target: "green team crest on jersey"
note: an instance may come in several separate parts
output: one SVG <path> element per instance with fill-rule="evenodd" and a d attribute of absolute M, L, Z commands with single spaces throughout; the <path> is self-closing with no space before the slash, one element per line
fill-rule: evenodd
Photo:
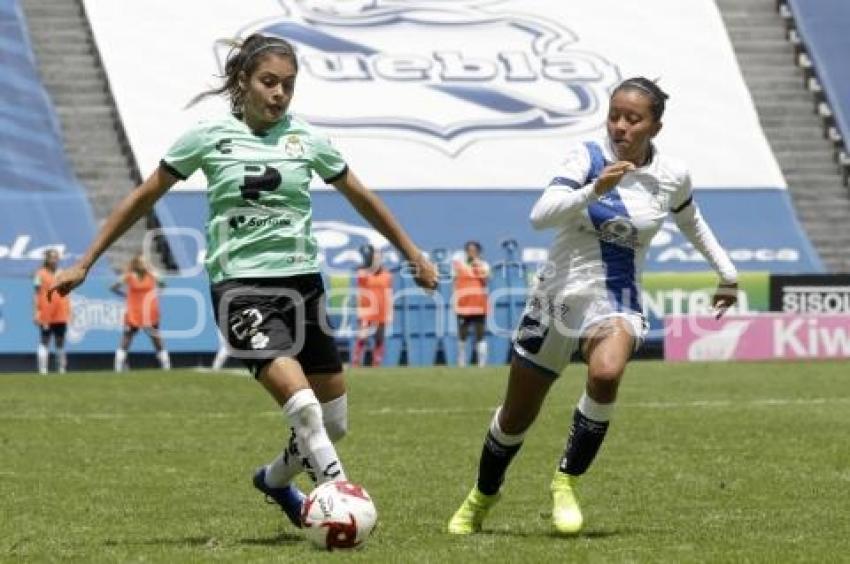
<path fill-rule="evenodd" d="M 311 229 L 312 209 L 309 186 L 314 173 L 330 183 L 346 171 L 345 161 L 328 141 L 300 119 L 289 116 L 261 135 L 254 134 L 246 124 L 233 115 L 219 119 L 203 122 L 183 135 L 169 150 L 161 163 L 175 176 L 185 179 L 200 168 L 208 180 L 209 215 L 206 224 L 207 257 L 205 264 L 212 282 L 244 277 L 286 277 L 318 271 L 317 245 Z"/>

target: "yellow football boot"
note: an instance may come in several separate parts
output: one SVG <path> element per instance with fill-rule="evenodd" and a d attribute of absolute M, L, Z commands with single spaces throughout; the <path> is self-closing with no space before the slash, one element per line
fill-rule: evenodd
<path fill-rule="evenodd" d="M 483 521 L 490 509 L 499 499 L 501 495 L 498 493 L 491 495 L 486 495 L 480 492 L 477 487 L 473 488 L 460 507 L 451 518 L 448 524 L 448 531 L 450 534 L 465 535 L 481 531 Z"/>
<path fill-rule="evenodd" d="M 577 477 L 569 475 L 556 471 L 551 484 L 551 490 L 553 497 L 552 523 L 556 532 L 561 535 L 575 535 L 581 531 L 583 524 L 583 517 L 575 495 L 574 488 L 577 482 Z"/>

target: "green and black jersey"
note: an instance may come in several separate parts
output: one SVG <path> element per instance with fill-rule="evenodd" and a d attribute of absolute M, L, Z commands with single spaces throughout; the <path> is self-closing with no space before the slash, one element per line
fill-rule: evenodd
<path fill-rule="evenodd" d="M 186 179 L 198 169 L 202 170 L 208 181 L 209 215 L 206 224 L 207 251 L 205 264 L 212 283 L 234 278 L 285 277 L 318 272 L 317 244 L 311 230 L 312 212 L 309 185 L 314 172 L 329 184 L 344 175 L 347 167 L 342 157 L 327 139 L 302 120 L 289 115 L 263 134 L 256 134 L 236 116 L 229 115 L 218 119 L 204 121 L 185 133 L 168 151 L 160 164 L 176 177 Z"/>

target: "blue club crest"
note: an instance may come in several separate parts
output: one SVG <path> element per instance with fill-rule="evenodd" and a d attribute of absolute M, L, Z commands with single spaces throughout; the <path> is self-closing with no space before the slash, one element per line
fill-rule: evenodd
<path fill-rule="evenodd" d="M 341 135 L 413 140 L 455 156 L 475 142 L 486 139 L 550 135 L 571 136 L 598 129 L 604 121 L 605 99 L 620 77 L 617 67 L 599 55 L 577 47 L 578 36 L 559 22 L 539 16 L 498 10 L 504 0 L 280 0 L 282 15 L 251 24 L 239 32 L 242 37 L 256 32 L 283 37 L 296 45 L 300 68 L 294 110 L 310 122 Z"/>

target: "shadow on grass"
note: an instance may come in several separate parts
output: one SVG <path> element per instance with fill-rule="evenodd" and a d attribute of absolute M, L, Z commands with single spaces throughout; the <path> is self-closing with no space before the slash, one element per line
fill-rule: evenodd
<path fill-rule="evenodd" d="M 275 536 L 262 538 L 244 538 L 239 540 L 238 542 L 243 545 L 256 546 L 276 546 L 284 544 L 292 544 L 302 542 L 304 538 L 300 535 L 295 533 L 281 533 Z"/>
<path fill-rule="evenodd" d="M 549 538 L 567 541 L 586 540 L 603 539 L 631 534 L 636 531 L 630 530 L 618 530 L 592 529 L 583 531 L 576 535 L 560 535 L 549 529 L 542 529 L 538 531 L 520 530 L 501 529 L 497 530 L 484 530 L 472 536 L 484 536 L 528 538 Z"/>
<path fill-rule="evenodd" d="M 215 545 L 220 542 L 213 537 L 205 536 L 196 536 L 192 537 L 170 538 L 132 539 L 107 539 L 102 543 L 106 546 L 148 546 L 161 545 L 184 546 L 190 546 L 194 547 L 201 546 Z"/>
<path fill-rule="evenodd" d="M 627 535 L 635 531 L 621 530 L 600 530 L 587 530 L 575 535 L 560 535 L 552 531 L 547 531 L 546 536 L 553 538 L 569 541 L 570 540 L 579 540 L 586 539 L 590 540 L 599 539 L 603 539 L 625 535 Z"/>
<path fill-rule="evenodd" d="M 124 540 L 109 539 L 102 543 L 106 546 L 180 546 L 214 548 L 228 544 L 214 537 L 204 536 L 191 536 L 193 537 L 163 538 L 157 538 L 134 540 Z M 281 533 L 277 535 L 263 538 L 245 538 L 237 540 L 237 544 L 252 546 L 276 546 L 295 543 L 303 540 L 300 535 L 292 533 Z"/>

